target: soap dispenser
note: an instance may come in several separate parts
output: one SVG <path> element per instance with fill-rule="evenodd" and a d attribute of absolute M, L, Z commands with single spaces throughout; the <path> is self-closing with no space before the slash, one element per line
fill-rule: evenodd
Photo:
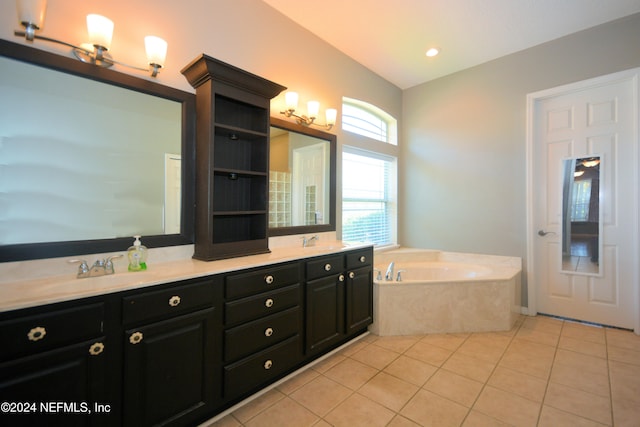
<path fill-rule="evenodd" d="M 140 240 L 141 236 L 139 235 L 134 236 L 135 240 L 132 246 L 128 250 L 128 256 L 129 262 L 128 271 L 139 271 L 146 270 L 147 248 L 143 245 Z"/>

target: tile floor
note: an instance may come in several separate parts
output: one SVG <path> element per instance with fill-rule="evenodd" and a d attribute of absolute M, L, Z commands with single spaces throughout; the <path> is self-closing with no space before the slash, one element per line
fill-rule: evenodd
<path fill-rule="evenodd" d="M 544 317 L 522 317 L 511 331 L 495 333 L 448 334 L 400 337 L 382 337 L 368 335 L 212 424 L 216 427 L 253 426 L 293 427 L 312 426 L 344 426 L 348 427 L 471 426 L 640 426 L 640 337 L 628 331 L 601 328 Z"/>

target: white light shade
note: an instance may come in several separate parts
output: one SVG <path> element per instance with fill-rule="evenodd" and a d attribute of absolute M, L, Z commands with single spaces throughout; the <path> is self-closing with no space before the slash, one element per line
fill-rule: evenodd
<path fill-rule="evenodd" d="M 308 110 L 308 116 L 312 118 L 314 118 L 318 116 L 319 110 L 319 102 L 317 101 L 309 101 L 307 106 Z"/>
<path fill-rule="evenodd" d="M 113 21 L 103 16 L 95 14 L 89 14 L 87 17 L 87 24 L 89 39 L 90 43 L 95 46 L 99 46 L 107 50 L 110 48 L 113 33 L 114 25 Z"/>
<path fill-rule="evenodd" d="M 295 110 L 297 109 L 298 101 L 298 94 L 295 92 L 288 92 L 285 94 L 285 98 L 286 108 L 289 110 Z"/>
<path fill-rule="evenodd" d="M 43 27 L 47 3 L 47 0 L 16 0 L 16 3 L 19 21 L 20 23 L 36 25 L 40 29 Z"/>
<path fill-rule="evenodd" d="M 154 64 L 160 66 L 164 66 L 166 58 L 167 48 L 167 42 L 161 38 L 154 36 L 145 36 L 145 43 L 146 53 L 148 60 L 148 64 Z"/>
<path fill-rule="evenodd" d="M 335 109 L 327 109 L 325 113 L 326 115 L 326 124 L 331 126 L 335 125 L 337 116 L 337 110 Z"/>

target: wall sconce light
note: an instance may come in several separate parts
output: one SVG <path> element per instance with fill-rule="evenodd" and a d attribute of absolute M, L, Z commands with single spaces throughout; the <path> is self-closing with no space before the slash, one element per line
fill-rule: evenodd
<path fill-rule="evenodd" d="M 167 44 L 163 39 L 153 36 L 145 36 L 145 45 L 149 66 L 148 68 L 137 67 L 114 60 L 108 52 L 110 48 L 114 27 L 114 23 L 106 17 L 94 14 L 87 15 L 87 23 L 89 42 L 79 46 L 52 38 L 36 35 L 36 31 L 40 30 L 43 26 L 47 3 L 47 0 L 16 0 L 19 23 L 24 27 L 24 31 L 14 31 L 15 36 L 23 37 L 28 41 L 41 40 L 61 44 L 72 48 L 75 57 L 83 62 L 94 64 L 101 67 L 110 67 L 116 64 L 142 71 L 149 71 L 152 77 L 156 77 L 159 71 L 163 66 L 166 58 Z"/>
<path fill-rule="evenodd" d="M 320 124 L 315 122 L 316 119 L 319 113 L 319 101 L 309 101 L 307 105 L 307 115 L 301 115 L 295 114 L 298 103 L 298 94 L 295 92 L 287 92 L 285 95 L 286 110 L 280 113 L 283 114 L 287 117 L 292 117 L 296 118 L 296 123 L 306 126 L 314 125 L 327 128 L 329 130 L 335 125 L 337 116 L 337 109 L 327 109 L 325 112 L 326 124 Z"/>

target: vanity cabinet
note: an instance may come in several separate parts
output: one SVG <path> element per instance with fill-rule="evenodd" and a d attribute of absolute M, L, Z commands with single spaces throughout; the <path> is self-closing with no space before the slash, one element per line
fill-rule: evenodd
<path fill-rule="evenodd" d="M 216 354 L 221 344 L 217 338 L 216 315 L 219 310 L 215 303 L 216 277 L 184 282 L 160 290 L 137 293 L 122 297 L 122 321 L 124 326 L 123 405 L 124 424 L 132 426 L 171 425 L 184 425 L 201 419 L 213 410 L 215 404 Z"/>
<path fill-rule="evenodd" d="M 302 277 L 299 261 L 263 268 L 255 269 L 238 274 L 230 274 L 225 279 L 223 379 L 223 401 L 234 402 L 257 390 L 300 364 L 302 360 L 303 306 L 301 283 Z"/>
<path fill-rule="evenodd" d="M 373 320 L 373 289 L 372 285 L 373 263 L 373 248 L 369 248 L 336 255 L 324 256 L 306 262 L 306 342 L 305 349 L 308 355 L 326 350 L 365 329 Z"/>
<path fill-rule="evenodd" d="M 268 187 L 270 99 L 287 88 L 205 55 L 201 55 L 181 71 L 196 90 L 196 200 L 195 245 L 194 258 L 206 261 L 268 252 Z"/>
<path fill-rule="evenodd" d="M 102 302 L 79 304 L 56 304 L 46 309 L 40 307 L 21 311 L 17 318 L 7 313 L 0 313 L 0 401 L 12 404 L 0 414 L 1 425 L 19 426 L 46 425 L 53 415 L 61 425 L 78 426 L 91 425 L 99 426 L 108 424 L 110 414 L 93 414 L 89 418 L 88 411 L 94 411 L 93 402 L 112 402 L 114 397 L 109 391 L 109 356 L 118 353 L 106 339 L 104 327 L 105 307 Z M 64 402 L 73 406 L 62 408 L 55 402 Z"/>

